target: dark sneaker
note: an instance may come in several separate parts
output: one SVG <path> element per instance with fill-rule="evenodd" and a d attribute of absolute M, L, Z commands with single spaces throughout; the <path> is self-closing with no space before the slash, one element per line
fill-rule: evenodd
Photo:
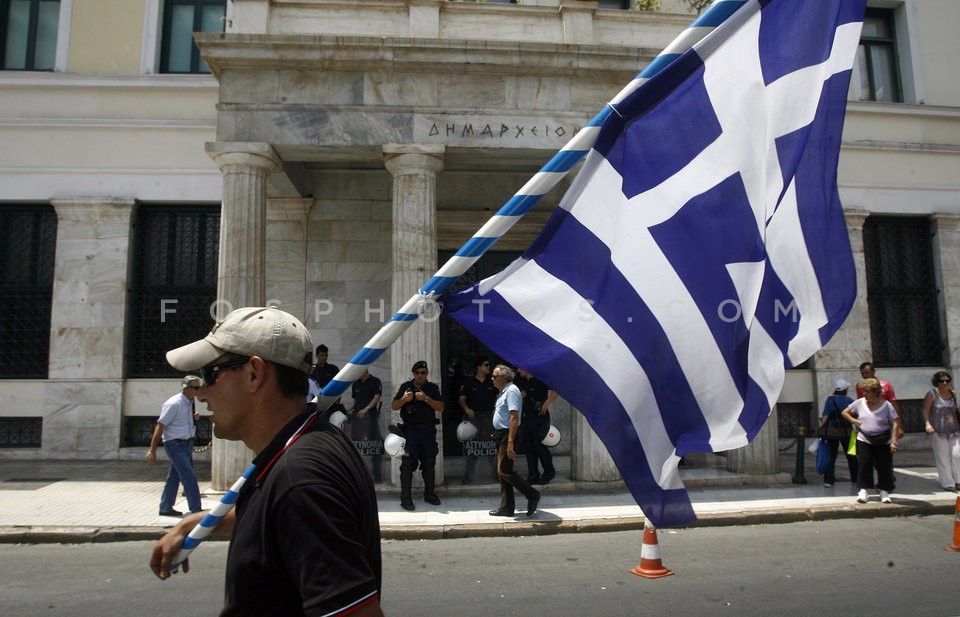
<path fill-rule="evenodd" d="M 171 508 L 170 510 L 164 511 L 160 511 L 159 514 L 161 516 L 178 517 L 182 517 L 184 513 Z"/>

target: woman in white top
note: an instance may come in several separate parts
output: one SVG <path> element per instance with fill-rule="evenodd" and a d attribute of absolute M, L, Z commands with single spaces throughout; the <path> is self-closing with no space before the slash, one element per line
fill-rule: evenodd
<path fill-rule="evenodd" d="M 880 493 L 881 503 L 891 503 L 889 492 L 894 489 L 893 468 L 893 453 L 897 452 L 898 442 L 891 436 L 898 434 L 899 424 L 898 414 L 892 405 L 881 397 L 881 384 L 876 378 L 868 378 L 859 382 L 858 386 L 864 394 L 863 398 L 858 399 L 842 412 L 843 418 L 858 428 L 856 447 L 858 463 L 858 503 L 867 502 L 867 489 L 874 489 L 873 469 L 877 471 L 876 487 Z"/>
<path fill-rule="evenodd" d="M 952 377 L 945 371 L 938 371 L 933 376 L 931 381 L 934 388 L 925 395 L 923 406 L 923 414 L 926 432 L 930 437 L 940 483 L 944 490 L 955 492 L 960 488 L 960 420 L 955 392 L 951 388 Z"/>

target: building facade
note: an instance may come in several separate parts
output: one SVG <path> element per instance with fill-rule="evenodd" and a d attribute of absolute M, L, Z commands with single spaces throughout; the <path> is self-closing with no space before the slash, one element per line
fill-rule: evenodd
<path fill-rule="evenodd" d="M 460 245 L 693 19 L 682 0 L 662 2 L 663 12 L 637 11 L 634 1 L 527 0 L 519 3 L 428 0 L 0 0 L 3 55 L 0 73 L 0 286 L 9 320 L 0 327 L 0 458 L 94 458 L 140 457 L 143 437 L 178 381 L 161 352 L 205 334 L 215 315 L 239 306 L 275 303 L 301 318 L 342 366 Z M 731 466 L 763 471 L 776 464 L 776 440 L 811 425 L 837 377 L 856 381 L 859 362 L 873 359 L 881 376 L 895 384 L 914 433 L 920 401 L 935 369 L 956 369 L 960 355 L 960 91 L 952 64 L 960 49 L 949 28 L 960 21 L 960 4 L 947 0 L 871 0 L 851 87 L 838 180 L 858 273 L 857 303 L 838 335 L 802 368 L 790 371 L 773 419 L 754 444 L 729 457 Z M 372 366 L 388 398 L 422 358 L 452 403 L 444 417 L 445 455 L 457 458 L 455 387 L 483 347 L 442 317 L 420 320 Z M 573 475 L 581 479 L 612 479 L 617 473 L 579 415 L 561 403 L 553 418 L 566 436 L 558 453 L 571 455 Z M 548 195 L 469 272 L 466 283 L 495 272 L 527 247 L 562 195 L 569 178 Z M 219 444 L 213 449 L 215 483 L 229 484 L 249 462 L 241 446 Z"/>

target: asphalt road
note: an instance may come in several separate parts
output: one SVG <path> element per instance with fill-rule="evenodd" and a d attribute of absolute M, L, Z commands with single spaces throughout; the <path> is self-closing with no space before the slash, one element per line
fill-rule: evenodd
<path fill-rule="evenodd" d="M 385 542 L 383 606 L 387 616 L 426 616 L 485 617 L 514 614 L 529 617 L 606 616 L 809 615 L 942 617 L 960 615 L 960 554 L 943 550 L 952 540 L 953 516 L 932 516 L 796 523 L 783 525 L 708 528 L 658 532 L 663 564 L 677 572 L 673 577 L 646 581 L 627 571 L 640 561 L 641 531 L 535 537 Z M 160 583 L 146 568 L 150 542 L 72 545 L 0 545 L 0 611 L 5 617 L 28 616 L 113 617 L 155 615 L 184 617 L 217 614 L 222 600 L 222 581 L 226 542 L 207 542 L 194 553 L 191 572 Z"/>

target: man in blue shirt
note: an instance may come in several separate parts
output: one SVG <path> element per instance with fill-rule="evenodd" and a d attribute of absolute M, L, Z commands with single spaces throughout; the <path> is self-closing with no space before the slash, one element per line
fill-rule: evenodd
<path fill-rule="evenodd" d="M 492 374 L 494 385 L 501 391 L 495 406 L 493 418 L 493 426 L 498 447 L 497 458 L 497 467 L 501 490 L 501 501 L 498 509 L 490 511 L 491 516 L 514 516 L 515 506 L 514 487 L 528 499 L 527 516 L 531 516 L 535 513 L 541 497 L 540 493 L 526 482 L 523 477 L 514 471 L 513 466 L 516 455 L 515 445 L 519 434 L 520 414 L 522 407 L 522 398 L 518 387 L 512 383 L 515 375 L 514 371 L 505 365 L 497 365 Z"/>
<path fill-rule="evenodd" d="M 181 392 L 167 400 L 164 404 L 153 433 L 149 449 L 145 456 L 149 463 L 154 464 L 157 459 L 156 452 L 161 439 L 170 463 L 159 507 L 159 516 L 182 516 L 182 512 L 173 509 L 179 487 L 183 485 L 190 512 L 199 512 L 202 508 L 198 483 L 192 465 L 192 453 L 196 415 L 194 400 L 202 383 L 201 378 L 195 375 L 188 375 L 181 380 Z"/>

